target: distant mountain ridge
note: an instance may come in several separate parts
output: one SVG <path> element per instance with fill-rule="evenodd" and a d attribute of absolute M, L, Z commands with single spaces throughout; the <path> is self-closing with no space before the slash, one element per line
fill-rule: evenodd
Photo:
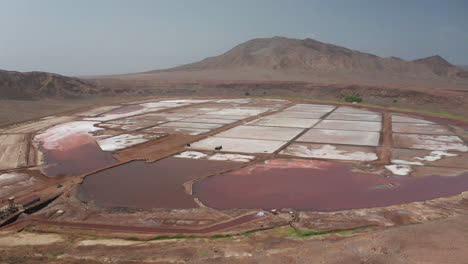
<path fill-rule="evenodd" d="M 28 99 L 33 98 L 75 98 L 96 95 L 137 94 L 152 94 L 151 88 L 163 86 L 168 83 L 174 84 L 174 88 L 168 89 L 165 93 L 171 92 L 179 87 L 187 87 L 179 84 L 193 84 L 193 90 L 202 89 L 207 82 L 229 83 L 234 82 L 238 83 L 291 82 L 301 82 L 322 85 L 354 85 L 396 87 L 427 88 L 468 91 L 468 71 L 458 66 L 453 65 L 439 55 L 410 61 L 394 57 L 382 57 L 311 39 L 292 39 L 281 37 L 257 38 L 238 45 L 221 55 L 207 58 L 201 61 L 168 69 L 120 75 L 83 78 L 66 77 L 58 74 L 42 72 L 19 72 L 0 70 L 0 98 Z"/>
<path fill-rule="evenodd" d="M 271 70 L 332 72 L 342 70 L 372 72 L 381 72 L 395 74 L 429 76 L 434 75 L 446 77 L 459 77 L 464 78 L 464 69 L 451 64 L 438 55 L 411 61 L 407 61 L 394 57 L 386 58 L 326 43 L 311 39 L 290 39 L 281 37 L 254 39 L 241 44 L 221 55 L 207 58 L 201 61 L 169 69 L 166 71 L 188 71 L 222 69 L 230 69 L 244 67 L 257 67 Z"/>
<path fill-rule="evenodd" d="M 89 81 L 77 78 L 63 76 L 58 74 L 42 72 L 21 72 L 0 70 L 0 98 L 19 99 L 25 99 L 46 97 L 55 98 L 75 98 L 97 94 L 102 94 L 111 91 L 107 88 L 101 87 Z"/>
<path fill-rule="evenodd" d="M 446 60 L 440 56 L 439 55 L 435 55 L 430 57 L 419 59 L 412 61 L 415 63 L 424 65 L 430 69 L 434 74 L 441 76 L 467 78 L 466 71 L 462 68 L 451 64 Z"/>

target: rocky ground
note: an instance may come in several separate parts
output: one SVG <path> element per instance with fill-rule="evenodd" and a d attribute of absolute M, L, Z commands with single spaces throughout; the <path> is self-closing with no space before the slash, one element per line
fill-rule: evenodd
<path fill-rule="evenodd" d="M 468 239 L 468 214 L 461 215 L 423 223 L 373 230 L 360 230 L 326 234 L 300 233 L 288 227 L 275 228 L 271 230 L 224 238 L 178 239 L 165 239 L 149 241 L 140 241 L 130 238 L 125 240 L 94 236 L 88 236 L 38 233 L 25 230 L 19 233 L 3 233 L 0 239 L 0 263 L 7 263 L 328 263 L 438 263 L 466 263 Z"/>

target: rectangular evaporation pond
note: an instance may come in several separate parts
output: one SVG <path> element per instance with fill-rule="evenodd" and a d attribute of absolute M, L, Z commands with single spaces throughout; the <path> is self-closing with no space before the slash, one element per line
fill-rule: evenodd
<path fill-rule="evenodd" d="M 241 115 L 254 116 L 265 112 L 269 110 L 267 109 L 255 109 L 237 108 L 228 108 L 230 109 L 225 109 L 208 113 L 208 114 L 221 115 Z"/>
<path fill-rule="evenodd" d="M 152 121 L 156 122 L 159 121 L 163 122 L 172 121 L 176 121 L 182 119 L 188 118 L 194 115 L 186 116 L 176 116 L 168 114 L 163 115 L 159 114 L 149 114 L 145 115 L 130 117 L 125 119 L 130 120 L 137 122 L 140 121 Z"/>
<path fill-rule="evenodd" d="M 124 120 L 127 122 L 123 122 L 123 120 L 122 120 L 118 122 L 115 122 L 111 121 L 104 123 L 102 123 L 97 126 L 101 127 L 114 128 L 119 128 L 125 130 L 129 130 L 131 131 L 140 129 L 148 127 L 155 126 L 159 124 L 164 123 L 164 121 L 144 120 Z"/>
<path fill-rule="evenodd" d="M 180 113 L 184 114 L 184 113 L 203 114 L 209 112 L 218 111 L 222 109 L 220 108 L 213 108 L 195 107 L 185 107 L 187 108 L 182 108 L 178 109 L 170 110 L 171 113 Z"/>
<path fill-rule="evenodd" d="M 329 120 L 345 120 L 364 121 L 377 121 L 381 122 L 382 118 L 381 114 L 363 114 L 343 113 L 338 113 L 334 112 L 329 115 L 326 119 Z"/>
<path fill-rule="evenodd" d="M 393 123 L 392 126 L 392 131 L 395 132 L 399 133 L 420 134 L 428 134 L 449 135 L 453 135 L 453 131 L 452 133 L 447 127 L 440 125 L 424 124 L 402 123 Z"/>
<path fill-rule="evenodd" d="M 315 129 L 311 129 L 296 140 L 299 142 L 308 142 L 323 143 L 340 144 L 351 145 L 374 146 L 378 146 L 379 144 L 380 132 L 355 131 L 339 130 Z"/>
<path fill-rule="evenodd" d="M 272 140 L 289 141 L 304 130 L 299 128 L 295 128 L 279 127 L 275 128 L 260 126 L 238 126 L 217 134 L 216 133 L 216 137 L 239 138 L 255 139 L 268 140 Z"/>
<path fill-rule="evenodd" d="M 237 103 L 242 104 L 249 103 L 253 100 L 251 99 L 219 99 L 221 100 L 217 100 L 214 102 L 223 103 Z"/>
<path fill-rule="evenodd" d="M 338 120 L 323 120 L 313 128 L 340 130 L 361 131 L 381 131 L 381 122 L 360 121 Z"/>
<path fill-rule="evenodd" d="M 186 128 L 205 129 L 214 129 L 223 126 L 222 124 L 214 124 L 200 123 L 180 122 L 168 122 L 170 123 L 166 123 L 159 126 L 162 127 L 169 127 Z"/>
<path fill-rule="evenodd" d="M 375 147 L 354 146 L 338 145 L 323 144 L 309 143 L 293 143 L 279 153 L 281 154 L 301 157 L 312 158 L 316 158 L 331 159 L 342 160 L 365 161 L 370 161 L 377 160 L 378 158 Z"/>
<path fill-rule="evenodd" d="M 404 123 L 423 124 L 436 124 L 430 121 L 414 117 L 401 115 L 392 115 L 392 122 L 397 123 Z"/>
<path fill-rule="evenodd" d="M 100 147 L 103 151 L 113 151 L 127 148 L 135 145 L 140 144 L 159 137 L 159 135 L 151 134 L 123 134 L 99 140 L 97 142 Z"/>
<path fill-rule="evenodd" d="M 310 105 L 302 104 L 299 104 L 292 106 L 285 109 L 286 111 L 309 112 L 329 112 L 335 109 L 335 107 L 334 106 L 320 105 Z"/>
<path fill-rule="evenodd" d="M 309 128 L 316 124 L 319 120 L 320 119 L 315 119 L 293 118 L 278 118 L 265 117 L 258 119 L 248 123 L 250 125 L 262 126 L 277 127 L 303 128 Z"/>
<path fill-rule="evenodd" d="M 452 151 L 468 152 L 468 146 L 457 136 L 431 135 L 411 134 L 407 134 L 393 133 L 392 137 L 393 139 L 393 145 L 398 148 L 421 149 L 429 150 Z"/>
<path fill-rule="evenodd" d="M 155 113 L 137 116 L 132 118 L 142 119 L 146 119 L 161 118 L 161 120 L 168 120 L 176 118 L 181 119 L 193 117 L 199 114 L 194 113 L 175 113 L 167 111 L 168 112 Z"/>
<path fill-rule="evenodd" d="M 203 123 L 220 124 L 229 124 L 235 122 L 236 122 L 236 120 L 220 119 L 210 119 L 194 117 L 193 118 L 189 118 L 181 120 L 181 122 L 199 123 Z"/>
<path fill-rule="evenodd" d="M 210 119 L 223 119 L 236 120 L 240 120 L 250 117 L 247 115 L 222 115 L 208 114 L 205 114 L 196 116 L 197 118 Z"/>
<path fill-rule="evenodd" d="M 340 107 L 336 110 L 333 112 L 338 113 L 347 113 L 364 114 L 376 114 L 377 112 L 361 109 L 353 107 L 349 107 L 344 106 Z"/>
<path fill-rule="evenodd" d="M 153 127 L 146 129 L 140 131 L 143 132 L 147 133 L 166 134 L 173 134 L 192 135 L 197 135 L 209 132 L 211 130 L 205 129 L 186 128 L 166 127 Z"/>
<path fill-rule="evenodd" d="M 301 118 L 312 119 L 316 119 L 320 118 L 326 114 L 326 112 L 309 112 L 291 111 L 283 111 L 281 112 L 267 116 L 270 118 Z"/>
<path fill-rule="evenodd" d="M 221 151 L 233 152 L 250 153 L 272 153 L 288 142 L 284 141 L 261 140 L 249 139 L 229 138 L 215 137 L 210 137 L 191 144 L 191 148 L 195 149 L 212 150 L 220 146 L 222 147 Z"/>

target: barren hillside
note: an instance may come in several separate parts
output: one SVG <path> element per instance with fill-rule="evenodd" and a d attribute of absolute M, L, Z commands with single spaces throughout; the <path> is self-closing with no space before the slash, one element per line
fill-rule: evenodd
<path fill-rule="evenodd" d="M 111 93 L 110 89 L 95 85 L 95 84 L 90 81 L 60 75 L 51 73 L 41 72 L 17 72 L 0 70 L 0 98 L 7 99 L 19 99 L 42 98 L 73 98 L 94 95 L 98 94 L 102 95 Z"/>
<path fill-rule="evenodd" d="M 241 80 L 306 81 L 321 83 L 338 83 L 373 84 L 415 86 L 450 89 L 468 89 L 468 73 L 460 67 L 452 65 L 440 56 L 434 56 L 413 61 L 409 61 L 393 57 L 386 58 L 310 39 L 290 39 L 281 37 L 254 39 L 241 44 L 221 55 L 207 58 L 201 61 L 169 69 L 117 76 L 111 77 L 121 79 L 170 81 L 179 80 Z"/>

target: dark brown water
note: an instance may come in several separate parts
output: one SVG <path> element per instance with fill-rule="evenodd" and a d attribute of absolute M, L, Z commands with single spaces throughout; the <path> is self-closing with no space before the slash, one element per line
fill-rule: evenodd
<path fill-rule="evenodd" d="M 216 176 L 197 182 L 193 187 L 194 194 L 207 206 L 220 209 L 247 208 L 263 208 L 267 209 L 280 208 L 290 208 L 304 210 L 331 211 L 362 208 L 379 207 L 410 202 L 427 200 L 457 194 L 468 190 L 468 173 L 455 177 L 430 176 L 419 178 L 387 178 L 377 175 L 351 172 L 352 165 L 344 163 L 309 160 L 272 160 L 267 164 L 254 166 Z M 379 186 L 387 186 L 391 183 L 394 187 L 386 188 L 379 188 Z"/>
<path fill-rule="evenodd" d="M 79 198 L 82 200 L 94 200 L 98 206 L 105 207 L 161 208 L 194 208 L 199 206 L 194 201 L 192 196 L 187 194 L 184 190 L 182 184 L 186 182 L 203 176 L 221 172 L 238 166 L 238 163 L 221 161 L 198 160 L 174 158 L 167 158 L 154 163 L 149 163 L 142 161 L 134 161 L 105 170 L 91 175 L 85 178 L 79 189 Z"/>
<path fill-rule="evenodd" d="M 93 138 L 89 135 L 73 135 L 61 141 L 62 148 L 50 149 L 41 148 L 44 158 L 44 163 L 48 165 L 44 169 L 44 173 L 48 176 L 77 175 L 85 174 L 116 163 L 116 160 L 112 158 L 112 153 L 102 151 Z"/>

